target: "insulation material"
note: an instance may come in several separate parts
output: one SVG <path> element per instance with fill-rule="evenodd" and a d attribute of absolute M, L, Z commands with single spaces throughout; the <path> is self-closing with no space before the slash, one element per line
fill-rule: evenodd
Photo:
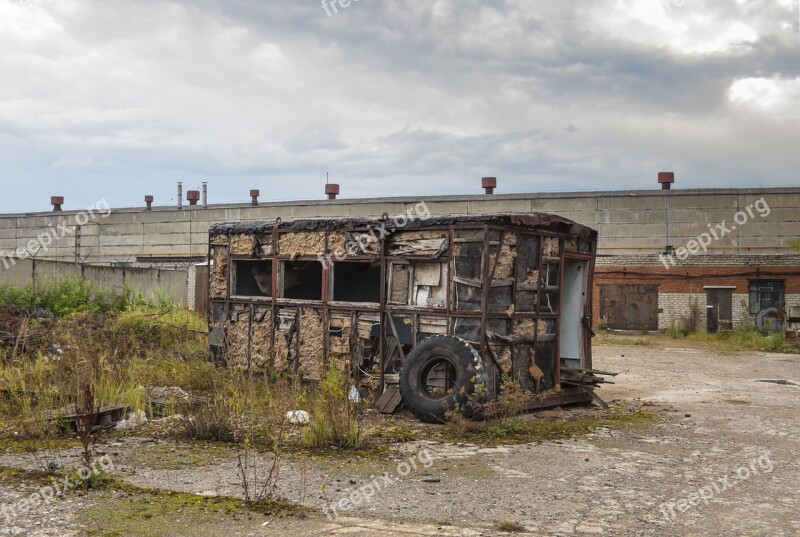
<path fill-rule="evenodd" d="M 348 255 L 378 255 L 380 252 L 380 242 L 378 233 L 354 232 L 355 233 L 333 232 L 329 234 L 328 245 L 330 253 L 344 252 Z"/>
<path fill-rule="evenodd" d="M 210 243 L 213 245 L 227 245 L 228 243 L 228 236 L 226 235 L 219 234 L 217 235 L 212 235 L 210 239 Z"/>
<path fill-rule="evenodd" d="M 321 380 L 323 376 L 325 367 L 324 346 L 325 333 L 322 313 L 310 308 L 301 308 L 300 331 L 300 363 L 299 367 L 304 379 L 313 380 Z"/>
<path fill-rule="evenodd" d="M 533 337 L 535 329 L 536 323 L 536 319 L 520 319 L 514 321 L 514 327 L 513 332 L 515 337 Z"/>
<path fill-rule="evenodd" d="M 388 251 L 389 255 L 408 255 L 431 256 L 444 253 L 446 245 L 448 241 L 448 234 L 445 232 L 429 231 L 408 231 L 394 234 L 389 240 Z"/>
<path fill-rule="evenodd" d="M 295 346 L 294 344 L 296 335 L 295 314 L 294 310 L 284 310 L 279 312 L 277 322 L 275 326 L 275 340 L 273 348 L 273 358 L 274 368 L 278 371 L 288 371 L 293 369 L 293 358 L 295 354 Z"/>
<path fill-rule="evenodd" d="M 542 239 L 543 243 L 543 255 L 546 257 L 560 257 L 560 252 L 559 239 L 556 237 L 547 237 Z"/>
<path fill-rule="evenodd" d="M 279 250 L 281 255 L 285 256 L 289 256 L 293 259 L 299 256 L 304 256 L 317 257 L 325 252 L 325 232 L 290 232 L 280 234 L 279 243 Z"/>
<path fill-rule="evenodd" d="M 543 379 L 545 375 L 543 371 L 534 363 L 535 357 L 533 354 L 531 357 L 531 364 L 529 368 L 529 373 L 531 377 L 538 383 Z"/>
<path fill-rule="evenodd" d="M 227 247 L 216 247 L 214 254 L 214 262 L 211 269 L 210 280 L 210 297 L 213 299 L 225 299 L 227 296 L 228 252 Z"/>
<path fill-rule="evenodd" d="M 510 346 L 491 346 L 492 355 L 493 355 L 503 375 L 510 375 L 512 367 L 511 348 Z"/>
<path fill-rule="evenodd" d="M 567 252 L 578 252 L 578 243 L 577 239 L 568 239 L 570 240 L 565 240 L 564 245 L 564 250 Z"/>
<path fill-rule="evenodd" d="M 251 256 L 254 250 L 255 238 L 253 235 L 240 234 L 230 236 L 230 249 L 231 255 Z"/>
<path fill-rule="evenodd" d="M 350 344 L 350 340 L 352 333 L 352 323 L 350 317 L 339 317 L 333 316 L 330 321 L 330 354 L 332 358 L 338 356 L 346 358 L 351 354 Z"/>
<path fill-rule="evenodd" d="M 392 264 L 389 303 L 405 305 L 408 304 L 410 284 L 410 265 L 396 263 Z"/>
<path fill-rule="evenodd" d="M 251 329 L 251 363 L 253 368 L 265 369 L 270 365 L 270 361 L 272 349 L 272 334 L 273 324 L 270 310 L 261 310 L 256 313 Z"/>
<path fill-rule="evenodd" d="M 538 284 L 540 280 L 540 271 L 535 269 L 528 271 L 525 277 L 524 283 L 533 284 Z"/>
<path fill-rule="evenodd" d="M 494 280 L 501 280 L 513 278 L 516 256 L 516 251 L 509 245 L 503 244 L 500 249 L 500 254 L 498 259 L 497 254 L 497 247 L 492 248 L 490 256 L 490 262 L 494 265 L 496 259 L 497 266 L 494 269 Z M 490 274 L 492 269 L 490 267 Z"/>
<path fill-rule="evenodd" d="M 540 335 L 555 335 L 555 330 L 556 324 L 554 320 L 550 320 L 539 319 L 537 322 L 537 333 Z"/>
<path fill-rule="evenodd" d="M 555 322 L 549 322 L 543 319 L 530 319 L 519 319 L 514 321 L 514 336 L 519 337 L 534 337 L 534 330 L 539 335 L 546 335 L 554 333 Z M 552 324 L 552 331 L 550 330 L 551 326 Z"/>
<path fill-rule="evenodd" d="M 328 248 L 329 252 L 334 253 L 346 251 L 348 241 L 346 235 L 342 232 L 331 232 L 328 237 Z M 317 253 L 323 253 L 321 251 Z"/>
<path fill-rule="evenodd" d="M 249 315 L 249 308 L 243 307 L 236 307 L 232 313 L 238 318 L 237 322 L 229 322 L 226 328 L 226 354 L 228 365 L 241 368 L 247 368 L 249 363 L 249 348 L 250 338 Z"/>

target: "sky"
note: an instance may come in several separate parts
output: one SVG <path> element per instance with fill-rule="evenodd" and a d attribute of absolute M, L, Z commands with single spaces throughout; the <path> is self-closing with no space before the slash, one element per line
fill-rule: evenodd
<path fill-rule="evenodd" d="M 178 180 L 188 190 L 208 181 L 210 203 L 247 202 L 249 189 L 260 188 L 263 200 L 322 199 L 327 172 L 347 198 L 479 193 L 481 176 L 498 176 L 498 193 L 656 188 L 658 171 L 675 171 L 677 188 L 800 186 L 800 0 L 351 0 L 253 0 L 171 2 L 152 0 L 0 0 L 0 212 L 48 211 L 50 195 L 64 195 L 66 209 L 80 209 L 105 198 L 113 207 L 142 206 L 145 193 L 155 195 L 157 205 L 174 204 Z"/>

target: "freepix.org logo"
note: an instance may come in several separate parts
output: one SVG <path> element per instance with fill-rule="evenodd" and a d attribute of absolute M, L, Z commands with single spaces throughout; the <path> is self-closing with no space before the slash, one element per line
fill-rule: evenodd
<path fill-rule="evenodd" d="M 707 252 L 712 243 L 728 236 L 755 218 L 756 213 L 763 219 L 770 214 L 771 210 L 766 200 L 762 197 L 754 203 L 750 204 L 735 214 L 733 218 L 733 223 L 724 220 L 717 224 L 707 223 L 708 231 L 701 234 L 694 239 L 688 241 L 685 246 L 679 247 L 673 253 L 661 253 L 658 258 L 667 270 L 676 265 L 676 258 L 681 261 L 685 261 L 689 256 Z"/>
<path fill-rule="evenodd" d="M 51 246 L 62 238 L 75 233 L 76 228 L 95 221 L 99 218 L 107 218 L 111 213 L 111 207 L 105 199 L 101 199 L 91 206 L 72 215 L 72 220 L 63 220 L 54 225 L 49 225 L 46 230 L 31 239 L 23 246 L 18 246 L 14 252 L 0 251 L 0 257 L 3 269 L 7 269 L 16 265 L 17 261 L 33 257 L 42 252 L 47 252 Z"/>

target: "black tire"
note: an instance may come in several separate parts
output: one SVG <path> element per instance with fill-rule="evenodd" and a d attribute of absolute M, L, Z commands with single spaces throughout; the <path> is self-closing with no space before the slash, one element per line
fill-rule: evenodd
<path fill-rule="evenodd" d="M 454 336 L 434 336 L 420 343 L 407 357 L 400 374 L 400 391 L 407 407 L 422 421 L 440 423 L 444 421 L 446 408 L 453 409 L 460 405 L 464 405 L 475 390 L 482 368 L 482 363 L 479 353 L 467 342 Z"/>

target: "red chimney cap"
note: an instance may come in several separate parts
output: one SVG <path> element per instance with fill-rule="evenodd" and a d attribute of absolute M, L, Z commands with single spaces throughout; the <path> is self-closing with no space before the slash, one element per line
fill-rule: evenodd
<path fill-rule="evenodd" d="M 193 201 L 194 200 L 199 200 L 200 198 L 200 192 L 196 190 L 190 190 L 188 191 L 187 192 L 187 200 Z"/>
<path fill-rule="evenodd" d="M 339 195 L 340 193 L 340 185 L 338 184 L 332 183 L 328 183 L 325 187 L 325 194 L 330 195 Z"/>
<path fill-rule="evenodd" d="M 148 203 L 152 203 L 154 200 L 154 196 L 152 195 L 145 195 L 144 200 L 144 201 Z"/>
<path fill-rule="evenodd" d="M 670 184 L 675 182 L 674 176 L 674 172 L 658 172 L 658 183 L 663 184 Z"/>
<path fill-rule="evenodd" d="M 482 188 L 497 188 L 497 178 L 495 177 L 486 177 L 482 178 Z"/>
<path fill-rule="evenodd" d="M 250 196 L 252 197 L 256 197 L 260 196 L 260 190 L 256 189 L 251 189 L 250 192 Z"/>

